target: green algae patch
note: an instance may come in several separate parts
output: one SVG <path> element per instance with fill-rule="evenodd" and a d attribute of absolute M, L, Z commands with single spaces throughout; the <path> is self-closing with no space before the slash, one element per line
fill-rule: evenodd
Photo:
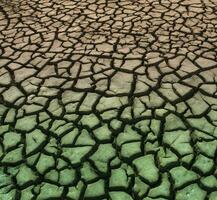
<path fill-rule="evenodd" d="M 45 171 L 54 166 L 55 166 L 55 161 L 53 157 L 52 156 L 44 155 L 46 154 L 41 154 L 36 166 L 36 169 L 40 172 L 38 173 L 44 174 Z"/>
<path fill-rule="evenodd" d="M 112 119 L 110 123 L 110 127 L 111 126 L 113 130 L 117 130 L 121 128 L 122 124 L 122 122 L 121 121 L 116 119 Z"/>
<path fill-rule="evenodd" d="M 122 132 L 117 136 L 116 141 L 117 145 L 121 146 L 123 144 L 129 142 L 136 141 L 134 140 L 140 141 L 141 139 L 141 135 L 139 135 L 136 131 L 132 130 L 133 129 L 129 126 L 126 126 L 124 130 L 124 132 Z"/>
<path fill-rule="evenodd" d="M 50 113 L 53 113 L 51 114 L 57 117 L 60 117 L 63 112 L 63 109 L 60 104 L 59 104 L 57 99 L 55 99 L 51 101 L 49 105 L 48 110 Z"/>
<path fill-rule="evenodd" d="M 37 200 L 46 200 L 50 198 L 50 199 L 55 198 L 61 198 L 62 192 L 63 194 L 63 187 L 59 187 L 55 185 L 48 183 L 44 183 L 40 189 L 40 193 L 38 197 L 37 196 Z"/>
<path fill-rule="evenodd" d="M 160 196 L 162 196 L 169 197 L 170 195 L 170 182 L 168 178 L 168 174 L 164 173 L 162 176 L 162 180 L 160 185 L 154 188 L 150 189 L 149 193 L 148 194 L 149 197 L 156 198 Z"/>
<path fill-rule="evenodd" d="M 97 173 L 95 171 L 88 162 L 85 162 L 82 167 L 81 170 L 81 178 L 88 182 L 91 181 L 92 181 L 98 177 Z"/>
<path fill-rule="evenodd" d="M 172 163 L 174 163 L 178 161 L 178 158 L 176 154 L 175 154 L 167 148 L 165 150 L 162 148 L 160 148 L 157 155 L 158 155 L 159 161 L 160 166 L 163 168 L 167 167 L 168 166 Z"/>
<path fill-rule="evenodd" d="M 81 146 L 89 145 L 93 146 L 96 142 L 95 141 L 91 136 L 89 132 L 87 130 L 83 129 L 79 135 L 76 140 L 75 145 L 83 145 Z"/>
<path fill-rule="evenodd" d="M 5 133 L 3 139 L 3 143 L 6 150 L 10 148 L 11 147 L 15 146 L 20 143 L 21 139 L 21 135 L 15 132 L 10 132 L 12 131 Z"/>
<path fill-rule="evenodd" d="M 169 114 L 165 119 L 166 119 L 165 126 L 165 131 L 168 131 L 182 129 L 186 129 L 186 127 L 181 119 L 177 116 L 173 114 Z"/>
<path fill-rule="evenodd" d="M 46 136 L 41 130 L 37 129 L 33 131 L 28 134 L 26 134 L 26 154 L 31 154 L 33 152 L 37 152 L 41 150 L 40 147 L 44 144 L 42 143 L 46 142 Z"/>
<path fill-rule="evenodd" d="M 217 191 L 215 192 L 210 193 L 209 200 L 217 200 Z"/>
<path fill-rule="evenodd" d="M 133 200 L 131 196 L 128 194 L 124 192 L 120 192 L 116 191 L 118 192 L 110 192 L 109 195 L 111 199 L 112 200 Z"/>
<path fill-rule="evenodd" d="M 95 197 L 96 198 L 102 196 L 104 196 L 105 192 L 105 185 L 104 180 L 100 180 L 93 183 L 89 184 L 88 185 L 85 192 L 85 197 L 87 198 L 91 198 Z"/>
<path fill-rule="evenodd" d="M 200 180 L 202 184 L 206 187 L 211 188 L 213 190 L 215 190 L 217 187 L 217 178 L 213 175 L 212 175 L 205 177 L 201 178 L 201 180 Z"/>
<path fill-rule="evenodd" d="M 94 127 L 100 123 L 99 119 L 93 114 L 89 114 L 91 115 L 86 115 L 82 117 L 81 121 L 82 125 L 85 125 L 89 127 L 89 128 L 93 128 Z"/>
<path fill-rule="evenodd" d="M 13 86 L 10 87 L 10 88 L 3 93 L 3 96 L 5 100 L 11 103 L 13 103 L 21 97 L 25 96 L 24 95 L 17 87 Z"/>
<path fill-rule="evenodd" d="M 62 152 L 62 156 L 70 160 L 71 164 L 75 164 L 80 163 L 83 159 L 88 153 L 92 148 L 92 146 L 82 146 L 84 147 L 80 147 L 66 148 L 62 148 L 63 154 Z"/>
<path fill-rule="evenodd" d="M 15 149 L 8 152 L 7 153 L 4 157 L 2 161 L 1 162 L 5 164 L 14 164 L 19 162 L 23 160 L 22 152 L 23 148 L 22 146 L 20 147 L 19 147 Z"/>
<path fill-rule="evenodd" d="M 205 155 L 199 154 L 196 158 L 194 164 L 193 163 L 193 168 L 199 169 L 203 174 L 209 173 L 212 168 L 213 168 L 214 164 L 213 160 L 204 156 Z"/>
<path fill-rule="evenodd" d="M 176 150 L 182 155 L 190 154 L 193 153 L 193 150 L 190 144 L 190 132 L 188 131 L 184 131 L 178 130 L 180 131 L 176 131 L 164 132 L 163 141 L 167 144 L 169 145 Z"/>
<path fill-rule="evenodd" d="M 137 193 L 139 197 L 140 197 L 144 196 L 147 192 L 149 188 L 149 185 L 143 182 L 139 177 L 135 177 L 135 183 L 133 187 L 133 191 Z"/>
<path fill-rule="evenodd" d="M 59 178 L 59 183 L 62 185 L 67 185 L 71 184 L 75 181 L 76 175 L 76 173 L 74 169 L 64 169 L 60 171 Z"/>
<path fill-rule="evenodd" d="M 5 118 L 4 122 L 9 123 L 13 123 L 15 120 L 16 114 L 16 110 L 14 109 L 10 109 L 7 114 Z"/>
<path fill-rule="evenodd" d="M 34 196 L 32 192 L 33 186 L 29 186 L 31 187 L 28 187 L 22 190 L 21 193 L 21 198 L 19 199 L 24 200 L 29 200 L 33 198 L 34 198 Z"/>
<path fill-rule="evenodd" d="M 187 183 L 189 183 L 198 179 L 199 177 L 195 172 L 188 170 L 185 168 L 181 166 L 180 167 L 176 167 L 170 170 L 170 173 L 174 181 L 175 187 L 176 188 L 178 188 L 183 185 Z"/>
<path fill-rule="evenodd" d="M 112 158 L 116 156 L 116 152 L 112 145 L 113 144 L 100 144 L 97 150 L 90 158 L 91 160 L 96 161 L 101 161 L 107 163 L 108 163 L 108 161 Z"/>
<path fill-rule="evenodd" d="M 142 157 L 141 157 L 134 160 L 133 163 L 135 166 L 137 170 L 139 175 L 147 181 L 151 183 L 158 181 L 159 177 L 159 171 L 155 164 L 154 159 L 154 155 L 147 155 Z"/>
<path fill-rule="evenodd" d="M 77 185 L 72 187 L 69 187 L 67 195 L 68 198 L 71 198 L 76 200 L 80 198 L 81 194 L 84 190 L 84 186 L 85 187 L 83 182 L 81 181 L 79 181 Z"/>
<path fill-rule="evenodd" d="M 17 120 L 15 127 L 15 129 L 22 131 L 28 132 L 34 129 L 37 124 L 36 117 L 36 115 L 29 115 L 31 116 L 26 116 Z"/>
<path fill-rule="evenodd" d="M 192 184 L 188 186 L 181 190 L 177 191 L 176 196 L 176 200 L 194 200 L 192 199 L 199 200 L 204 200 L 206 196 L 206 192 L 204 190 L 200 189 L 198 185 L 196 184 Z"/>
<path fill-rule="evenodd" d="M 112 133 L 108 127 L 108 126 L 109 125 L 105 124 L 99 128 L 95 129 L 93 132 L 94 136 L 100 141 L 109 141 L 111 139 Z"/>
<path fill-rule="evenodd" d="M 0 188 L 0 200 L 14 200 L 16 195 L 16 190 L 14 189 L 10 190 L 12 189 L 9 190 L 9 188 L 7 191 L 3 191 L 3 193 Z"/>
<path fill-rule="evenodd" d="M 196 146 L 199 150 L 201 152 L 209 157 L 213 157 L 214 158 L 217 147 L 217 140 L 213 140 L 215 141 L 210 141 L 204 142 L 206 141 L 198 142 L 197 142 Z"/>
<path fill-rule="evenodd" d="M 53 169 L 49 171 L 45 174 L 45 178 L 50 181 L 54 182 L 58 182 L 59 172 L 57 170 Z"/>
<path fill-rule="evenodd" d="M 125 170 L 121 168 L 117 168 L 119 169 L 113 169 L 111 172 L 111 176 L 109 181 L 109 185 L 111 188 L 116 187 L 120 187 L 127 188 L 129 184 L 129 180 Z"/>
<path fill-rule="evenodd" d="M 10 179 L 10 175 L 9 177 L 8 175 L 4 173 L 2 169 L 0 169 L 0 195 L 3 191 L 4 193 L 4 187 L 5 187 L 11 184 L 12 182 L 11 177 Z"/>
<path fill-rule="evenodd" d="M 33 171 L 28 167 L 24 165 L 22 165 L 19 170 L 18 174 L 16 175 L 16 179 L 19 186 L 22 186 L 27 184 L 32 183 L 37 179 L 37 177 Z"/>
<path fill-rule="evenodd" d="M 132 143 L 127 143 L 122 145 L 121 148 L 121 153 L 120 153 L 122 157 L 127 158 L 132 158 L 132 157 L 137 155 L 141 153 L 141 142 L 130 142 Z"/>
<path fill-rule="evenodd" d="M 77 128 L 73 129 L 72 131 L 70 131 L 61 138 L 61 144 L 64 145 L 68 145 L 73 144 L 79 133 L 79 130 Z"/>
<path fill-rule="evenodd" d="M 113 144 L 100 144 L 97 150 L 90 158 L 92 160 L 99 171 L 100 172 L 106 174 L 108 171 L 108 162 L 113 158 L 116 156 L 116 152 L 112 145 Z"/>

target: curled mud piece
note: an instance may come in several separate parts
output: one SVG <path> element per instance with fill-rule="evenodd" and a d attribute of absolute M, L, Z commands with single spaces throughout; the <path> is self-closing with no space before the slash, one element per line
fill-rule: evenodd
<path fill-rule="evenodd" d="M 137 0 L 38 0 L 0 0 L 0 200 L 168 200 L 217 200 L 217 49 L 217 2 L 213 0 Z"/>

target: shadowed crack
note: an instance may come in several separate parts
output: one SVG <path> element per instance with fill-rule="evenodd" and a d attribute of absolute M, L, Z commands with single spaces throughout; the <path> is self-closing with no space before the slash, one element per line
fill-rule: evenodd
<path fill-rule="evenodd" d="M 217 180 L 216 168 L 217 164 L 217 50 L 216 11 L 217 3 L 213 1 L 192 0 L 140 1 L 127 0 L 101 1 L 84 0 L 78 1 L 24 0 L 20 1 L 0 1 L 0 200 L 75 200 L 90 199 L 133 200 L 173 199 L 182 200 L 216 200 Z"/>

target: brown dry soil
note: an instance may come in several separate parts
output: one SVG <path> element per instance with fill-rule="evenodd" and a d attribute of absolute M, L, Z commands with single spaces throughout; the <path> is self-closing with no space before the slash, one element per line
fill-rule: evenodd
<path fill-rule="evenodd" d="M 217 0 L 63 0 L 1 0 L 0 5 L 0 200 L 150 200 L 217 200 Z"/>

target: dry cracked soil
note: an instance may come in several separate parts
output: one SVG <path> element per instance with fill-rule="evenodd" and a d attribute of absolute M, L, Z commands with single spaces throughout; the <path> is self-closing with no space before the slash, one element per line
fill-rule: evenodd
<path fill-rule="evenodd" d="M 217 200 L 217 0 L 0 0 L 0 200 Z"/>

